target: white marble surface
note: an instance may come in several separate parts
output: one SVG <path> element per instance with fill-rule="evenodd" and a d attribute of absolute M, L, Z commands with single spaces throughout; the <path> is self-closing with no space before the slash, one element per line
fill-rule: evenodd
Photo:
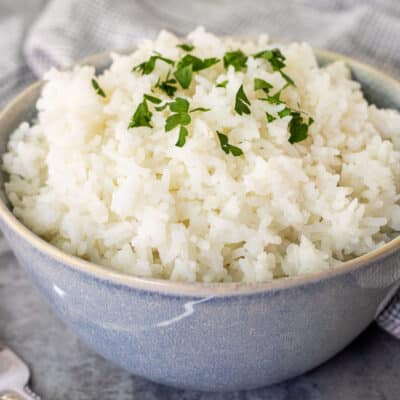
<path fill-rule="evenodd" d="M 132 376 L 98 356 L 69 331 L 62 324 L 52 313 L 49 307 L 37 290 L 28 280 L 11 254 L 0 255 L 0 341 L 8 345 L 28 363 L 32 372 L 32 388 L 45 400 L 220 400 L 400 400 L 400 341 L 396 340 L 373 325 L 350 346 L 340 354 L 322 366 L 303 376 L 281 384 L 253 391 L 224 394 L 211 394 L 178 390 L 155 384 L 139 377 Z"/>

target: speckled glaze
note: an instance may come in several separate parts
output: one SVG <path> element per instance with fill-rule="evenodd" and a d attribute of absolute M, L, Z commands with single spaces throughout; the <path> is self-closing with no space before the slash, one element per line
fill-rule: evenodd
<path fill-rule="evenodd" d="M 378 250 L 345 263 L 334 271 L 301 277 L 287 278 L 260 284 L 187 284 L 126 276 L 100 267 L 63 253 L 39 238 L 18 222 L 7 207 L 2 180 L 0 184 L 0 225 L 20 263 L 66 325 L 103 356 L 133 373 L 161 383 L 186 388 L 209 391 L 226 391 L 253 388 L 281 381 L 303 373 L 323 363 L 342 349 L 367 327 L 400 284 L 400 236 Z M 400 109 L 400 84 L 361 63 L 345 59 L 352 69 L 355 77 L 362 85 L 368 99 L 380 106 Z M 40 81 L 24 91 L 0 115 L 0 153 L 4 152 L 9 134 L 23 121 L 33 117 L 41 86 Z M 103 53 L 85 61 L 97 66 L 99 72 L 110 64 L 109 57 Z M 319 61 L 325 63 L 344 57 L 318 50 Z"/>

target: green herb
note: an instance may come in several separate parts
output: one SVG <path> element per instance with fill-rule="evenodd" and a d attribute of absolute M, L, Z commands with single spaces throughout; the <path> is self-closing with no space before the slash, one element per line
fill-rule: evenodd
<path fill-rule="evenodd" d="M 188 65 L 192 65 L 192 68 L 194 72 L 200 71 L 201 70 L 206 69 L 214 65 L 220 61 L 218 58 L 213 58 L 201 59 L 195 56 L 188 54 L 183 57 L 179 62 L 176 69 L 180 69 Z"/>
<path fill-rule="evenodd" d="M 193 45 L 185 44 L 180 44 L 176 46 L 176 47 L 180 48 L 185 51 L 190 52 L 194 50 L 194 46 Z"/>
<path fill-rule="evenodd" d="M 169 72 L 165 80 L 161 82 L 160 81 L 159 79 L 155 86 L 157 88 L 158 88 L 166 93 L 169 97 L 173 97 L 177 89 L 176 85 L 177 81 L 174 79 L 170 79 L 169 76 Z"/>
<path fill-rule="evenodd" d="M 228 137 L 224 134 L 218 131 L 217 132 L 217 133 L 220 143 L 222 150 L 227 154 L 231 153 L 234 156 L 239 156 L 243 154 L 243 151 L 238 147 L 229 144 Z"/>
<path fill-rule="evenodd" d="M 173 102 L 168 103 L 169 110 L 175 113 L 171 115 L 166 119 L 165 129 L 167 132 L 171 130 L 180 125 L 187 125 L 191 123 L 191 118 L 188 112 L 189 110 L 189 102 L 185 99 L 177 97 Z"/>
<path fill-rule="evenodd" d="M 155 104 L 159 104 L 163 101 L 160 99 L 155 97 L 148 94 L 144 94 L 144 98 L 149 101 Z"/>
<path fill-rule="evenodd" d="M 167 119 L 165 126 L 165 130 L 166 132 L 170 131 L 176 127 L 180 125 L 186 125 L 190 124 L 191 120 L 191 118 L 189 114 L 185 113 L 178 113 L 170 115 Z"/>
<path fill-rule="evenodd" d="M 286 107 L 284 109 L 278 112 L 279 117 L 282 118 L 287 117 L 285 116 L 290 116 L 292 114 L 292 110 L 290 108 Z"/>
<path fill-rule="evenodd" d="M 148 61 L 146 61 L 134 67 L 133 66 L 132 72 L 136 71 L 140 71 L 143 75 L 147 75 L 153 72 L 157 60 L 160 60 L 168 64 L 173 65 L 174 65 L 174 61 L 170 59 L 164 57 L 158 54 L 151 56 Z"/>
<path fill-rule="evenodd" d="M 180 60 L 175 71 L 174 75 L 183 88 L 185 89 L 189 87 L 192 79 L 192 73 L 208 68 L 214 65 L 220 61 L 219 59 L 215 58 L 201 59 L 193 55 L 187 54 Z"/>
<path fill-rule="evenodd" d="M 169 103 L 167 102 L 165 103 L 164 104 L 157 107 L 155 107 L 156 111 L 161 111 L 165 109 L 168 105 Z"/>
<path fill-rule="evenodd" d="M 288 85 L 295 86 L 295 83 L 292 78 L 291 78 L 286 74 L 282 71 L 279 71 L 279 72 L 283 78 L 284 78 Z"/>
<path fill-rule="evenodd" d="M 275 118 L 277 117 L 275 117 L 269 113 L 267 112 L 266 111 L 267 120 L 270 124 L 272 122 L 277 119 Z"/>
<path fill-rule="evenodd" d="M 265 100 L 269 102 L 270 104 L 274 104 L 277 105 L 282 104 L 282 102 L 280 98 L 282 90 L 281 88 L 281 90 L 275 93 L 274 95 L 270 96 L 269 95 L 266 99 L 262 99 L 260 100 Z"/>
<path fill-rule="evenodd" d="M 308 136 L 308 129 L 314 121 L 311 117 L 308 120 L 308 122 L 305 122 L 302 117 L 300 112 L 296 111 L 292 111 L 291 114 L 292 118 L 288 126 L 290 134 L 289 141 L 291 144 L 299 142 L 305 140 Z"/>
<path fill-rule="evenodd" d="M 152 127 L 151 123 L 150 122 L 152 117 L 152 113 L 149 111 L 146 100 L 143 100 L 138 106 L 128 126 L 128 129 L 138 127 Z"/>
<path fill-rule="evenodd" d="M 216 87 L 225 88 L 226 88 L 226 87 L 229 82 L 228 80 L 225 80 L 221 82 L 216 85 Z"/>
<path fill-rule="evenodd" d="M 102 89 L 97 81 L 98 80 L 93 79 L 91 80 L 92 86 L 98 95 L 104 98 L 106 97 L 106 95 L 103 89 Z"/>
<path fill-rule="evenodd" d="M 237 51 L 226 52 L 223 58 L 224 67 L 226 68 L 230 65 L 234 66 L 235 71 L 239 71 L 246 68 L 247 67 L 246 63 L 248 58 L 241 50 L 235 50 Z"/>
<path fill-rule="evenodd" d="M 207 112 L 211 110 L 212 109 L 202 107 L 198 107 L 193 109 L 192 110 L 191 108 L 190 113 L 195 112 Z"/>
<path fill-rule="evenodd" d="M 292 78 L 282 71 L 282 70 L 286 65 L 284 56 L 278 48 L 270 50 L 265 50 L 258 53 L 253 56 L 255 58 L 261 58 L 267 60 L 270 64 L 273 70 L 274 71 L 278 71 L 282 77 L 287 83 L 288 85 L 295 86 L 295 83 Z"/>
<path fill-rule="evenodd" d="M 250 102 L 246 95 L 244 91 L 243 84 L 242 84 L 236 94 L 235 103 L 235 110 L 239 115 L 246 114 L 250 114 L 250 110 L 249 105 L 250 107 Z"/>
<path fill-rule="evenodd" d="M 193 65 L 189 64 L 179 69 L 179 67 L 174 74 L 178 82 L 179 82 L 183 89 L 187 89 L 190 85 L 192 78 L 193 69 Z"/>
<path fill-rule="evenodd" d="M 274 48 L 276 49 L 266 50 L 262 51 L 254 55 L 253 57 L 257 59 L 258 58 L 264 59 L 268 61 L 272 67 L 272 68 L 275 72 L 280 70 L 286 66 L 285 62 L 285 58 L 284 56 L 278 48 Z"/>
<path fill-rule="evenodd" d="M 267 95 L 271 89 L 273 88 L 273 85 L 268 82 L 264 80 L 259 78 L 255 78 L 254 81 L 254 90 L 263 90 Z"/>
<path fill-rule="evenodd" d="M 186 138 L 188 135 L 188 130 L 183 126 L 181 126 L 179 132 L 179 136 L 177 141 L 175 145 L 178 147 L 183 147 L 186 142 Z"/>
<path fill-rule="evenodd" d="M 189 102 L 185 99 L 178 97 L 175 100 L 175 101 L 168 103 L 169 107 L 172 112 L 181 113 L 187 113 L 189 109 Z"/>

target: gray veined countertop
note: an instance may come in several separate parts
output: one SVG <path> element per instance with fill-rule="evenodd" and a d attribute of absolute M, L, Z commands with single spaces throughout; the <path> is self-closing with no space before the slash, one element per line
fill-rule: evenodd
<path fill-rule="evenodd" d="M 42 297 L 25 276 L 12 255 L 8 253 L 0 257 L 0 341 L 8 345 L 29 364 L 33 377 L 31 387 L 45 400 L 214 400 L 265 400 L 400 400 L 400 341 L 396 340 L 373 325 L 345 350 L 333 359 L 306 375 L 278 385 L 253 391 L 225 394 L 210 394 L 178 390 L 155 384 L 138 377 L 134 377 L 98 356 L 64 327 L 62 323 L 54 316 Z"/>

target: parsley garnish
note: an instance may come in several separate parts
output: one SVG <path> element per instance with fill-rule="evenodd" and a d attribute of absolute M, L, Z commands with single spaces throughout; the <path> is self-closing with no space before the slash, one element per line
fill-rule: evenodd
<path fill-rule="evenodd" d="M 160 99 L 155 97 L 148 94 L 144 94 L 144 98 L 149 101 L 155 104 L 159 104 L 163 101 Z"/>
<path fill-rule="evenodd" d="M 189 103 L 186 99 L 178 97 L 174 100 L 176 101 L 171 102 L 168 104 L 170 109 L 173 112 L 182 113 L 187 113 L 189 109 Z"/>
<path fill-rule="evenodd" d="M 286 106 L 276 114 L 281 118 L 288 116 L 292 117 L 288 125 L 289 132 L 290 134 L 289 141 L 291 144 L 299 142 L 305 140 L 308 136 L 308 131 L 309 127 L 313 124 L 314 120 L 309 116 L 308 121 L 305 121 L 302 116 L 300 111 L 296 111 Z M 275 101 L 279 101 L 279 103 L 273 103 L 276 104 L 283 104 L 279 99 L 280 92 L 279 92 L 273 96 L 266 99 L 260 99 L 271 102 L 271 97 Z M 272 122 L 278 118 L 266 112 L 267 120 L 268 122 Z"/>
<path fill-rule="evenodd" d="M 190 52 L 194 50 L 194 46 L 192 45 L 187 44 L 183 43 L 184 44 L 178 44 L 176 47 L 180 48 L 185 51 Z"/>
<path fill-rule="evenodd" d="M 273 88 L 273 85 L 268 82 L 264 80 L 259 78 L 255 78 L 254 81 L 254 90 L 263 90 L 267 95 L 271 89 Z"/>
<path fill-rule="evenodd" d="M 282 104 L 282 100 L 280 98 L 282 90 L 286 87 L 284 87 L 273 95 L 270 95 L 265 98 L 259 98 L 258 100 L 270 102 L 268 103 L 276 105 Z"/>
<path fill-rule="evenodd" d="M 241 71 L 239 70 L 244 69 L 248 66 L 246 65 L 248 57 L 240 50 L 235 50 L 237 51 L 226 52 L 223 58 L 224 67 L 226 68 L 230 65 L 234 66 L 235 71 Z"/>
<path fill-rule="evenodd" d="M 190 124 L 191 120 L 191 118 L 189 114 L 185 113 L 177 113 L 170 115 L 167 119 L 165 125 L 165 130 L 166 132 L 170 131 L 176 127 L 180 125 L 186 125 Z"/>
<path fill-rule="evenodd" d="M 224 134 L 218 131 L 217 132 L 217 133 L 220 143 L 222 150 L 227 154 L 231 153 L 234 156 L 239 156 L 243 154 L 243 151 L 238 147 L 229 144 L 228 137 Z"/>
<path fill-rule="evenodd" d="M 147 75 L 153 72 L 157 60 L 161 60 L 168 64 L 173 65 L 174 65 L 174 61 L 170 59 L 164 57 L 158 54 L 151 56 L 148 61 L 146 61 L 134 67 L 133 66 L 132 72 L 136 71 L 140 71 L 143 75 Z"/>
<path fill-rule="evenodd" d="M 291 144 L 296 143 L 302 141 L 306 139 L 308 135 L 308 129 L 314 121 L 311 117 L 307 120 L 309 121 L 305 123 L 300 113 L 301 112 L 293 111 L 291 114 L 292 118 L 288 126 L 290 134 L 289 141 Z"/>
<path fill-rule="evenodd" d="M 282 77 L 287 83 L 289 85 L 295 86 L 295 83 L 292 78 L 285 74 L 282 70 L 286 65 L 285 60 L 286 60 L 284 56 L 281 51 L 277 48 L 270 50 L 265 50 L 258 53 L 253 56 L 255 58 L 260 58 L 264 59 L 268 61 L 272 67 L 273 71 L 278 71 Z"/>
<path fill-rule="evenodd" d="M 106 95 L 103 89 L 102 89 L 97 81 L 98 80 L 93 79 L 91 80 L 92 86 L 98 95 L 104 98 L 106 97 Z"/>
<path fill-rule="evenodd" d="M 286 107 L 284 109 L 278 112 L 279 117 L 282 118 L 283 118 L 292 114 L 292 110 L 290 108 Z"/>
<path fill-rule="evenodd" d="M 235 105 L 235 110 L 239 115 L 246 114 L 250 114 L 250 110 L 249 105 L 250 107 L 250 102 L 247 97 L 244 91 L 243 84 L 242 84 L 236 94 Z"/>
<path fill-rule="evenodd" d="M 161 82 L 160 83 L 160 78 L 157 82 L 155 86 L 157 88 L 158 88 L 166 93 L 169 97 L 173 97 L 177 89 L 176 85 L 177 81 L 174 79 L 170 79 L 169 76 L 169 72 L 165 80 Z"/>
<path fill-rule="evenodd" d="M 252 57 L 267 60 L 273 71 L 279 72 L 286 83 L 280 90 L 271 95 L 273 85 L 264 79 L 254 78 L 254 91 L 262 90 L 267 96 L 259 99 L 275 105 L 284 105 L 283 109 L 273 115 L 266 112 L 267 122 L 272 122 L 278 118 L 291 117 L 288 126 L 290 143 L 297 143 L 306 139 L 308 135 L 308 130 L 314 121 L 311 117 L 303 117 L 304 112 L 291 109 L 281 99 L 282 91 L 290 85 L 295 86 L 294 80 L 281 70 L 286 66 L 284 56 L 278 48 L 261 51 Z M 165 102 L 161 99 L 149 94 L 144 94 L 143 101 L 139 103 L 130 121 L 128 128 L 143 127 L 152 127 L 151 120 L 153 115 L 148 106 L 148 102 L 153 103 L 156 111 L 162 111 L 168 107 L 171 113 L 165 121 L 165 131 L 168 132 L 179 126 L 179 135 L 175 146 L 183 147 L 189 134 L 187 127 L 191 122 L 190 113 L 211 111 L 209 108 L 201 107 L 191 109 L 188 99 L 178 97 L 169 102 Z M 178 88 L 177 83 L 184 89 L 189 88 L 193 77 L 193 73 L 210 67 L 221 61 L 217 58 L 211 58 L 201 59 L 191 54 L 187 54 L 178 61 L 174 74 L 174 78 L 170 77 L 170 70 L 163 81 L 158 80 L 155 87 L 166 93 L 169 97 L 173 97 Z M 246 68 L 248 57 L 240 50 L 226 52 L 223 59 L 225 69 L 231 65 L 237 72 Z M 144 76 L 154 71 L 158 59 L 170 65 L 175 65 L 174 61 L 164 57 L 160 53 L 155 53 L 146 61 L 134 67 L 132 71 L 140 71 Z M 235 111 L 240 115 L 251 113 L 251 104 L 245 92 L 242 83 L 237 92 L 235 98 Z M 238 147 L 230 144 L 227 135 L 217 131 L 218 138 L 223 151 L 234 156 L 240 156 L 244 152 Z M 107 96 L 96 80 L 92 78 L 92 85 L 98 95 L 102 97 Z M 183 43 L 176 46 L 187 52 L 191 52 L 195 46 Z M 229 82 L 225 80 L 215 86 L 225 88 Z"/>
<path fill-rule="evenodd" d="M 174 74 L 178 82 L 179 82 L 183 89 L 187 89 L 190 85 L 192 78 L 193 69 L 193 65 L 189 64 L 179 69 L 179 67 Z"/>
<path fill-rule="evenodd" d="M 291 78 L 286 74 L 284 72 L 280 70 L 279 72 L 283 78 L 284 78 L 287 83 L 287 85 L 289 85 L 296 86 L 295 83 L 292 78 Z"/>
<path fill-rule="evenodd" d="M 211 58 L 201 59 L 192 55 L 186 55 L 186 56 L 182 58 L 177 67 L 181 66 L 185 66 L 191 64 L 193 65 L 193 71 L 196 72 L 201 70 L 206 69 L 220 62 L 220 59 L 216 58 Z"/>
<path fill-rule="evenodd" d="M 128 126 L 128 129 L 138 127 L 152 127 L 151 123 L 150 122 L 152 117 L 152 113 L 149 111 L 146 100 L 144 99 L 138 106 Z"/>
<path fill-rule="evenodd" d="M 191 108 L 190 113 L 195 112 L 207 112 L 211 110 L 212 109 L 202 107 L 198 107 L 193 109 L 192 110 Z"/>
<path fill-rule="evenodd" d="M 182 87 L 182 88 L 187 89 L 190 85 L 192 78 L 192 73 L 208 68 L 214 65 L 221 60 L 214 58 L 201 59 L 193 55 L 187 54 L 180 60 L 175 71 L 174 75 Z"/>
<path fill-rule="evenodd" d="M 269 113 L 267 112 L 266 111 L 267 120 L 269 123 L 274 121 L 275 119 L 276 121 L 276 117 L 275 117 Z"/>
<path fill-rule="evenodd" d="M 286 66 L 285 62 L 285 58 L 281 52 L 278 48 L 273 49 L 261 51 L 253 56 L 255 59 L 260 58 L 264 59 L 268 61 L 272 67 L 272 68 L 275 72 L 280 70 Z"/>
<path fill-rule="evenodd" d="M 166 132 L 171 130 L 180 125 L 187 125 L 191 123 L 191 118 L 188 112 L 189 110 L 189 102 L 185 99 L 177 97 L 173 102 L 168 103 L 170 110 L 175 113 L 171 115 L 166 119 L 165 128 Z"/>
<path fill-rule="evenodd" d="M 179 132 L 179 136 L 177 141 L 175 145 L 178 147 L 183 147 L 186 142 L 186 138 L 188 135 L 188 130 L 183 126 L 181 126 Z"/>
<path fill-rule="evenodd" d="M 216 87 L 222 88 L 226 88 L 226 87 L 229 82 L 228 80 L 225 80 L 221 82 L 216 85 Z"/>

